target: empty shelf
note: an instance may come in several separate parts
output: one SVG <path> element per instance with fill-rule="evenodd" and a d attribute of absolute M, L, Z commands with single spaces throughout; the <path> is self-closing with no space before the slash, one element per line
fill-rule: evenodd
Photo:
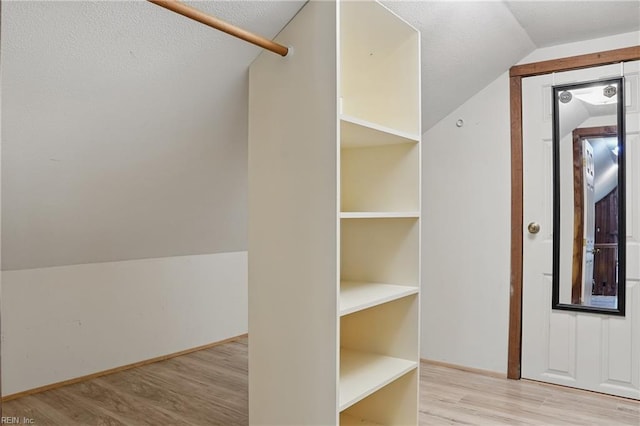
<path fill-rule="evenodd" d="M 408 212 L 340 212 L 340 218 L 345 219 L 350 219 L 383 218 L 419 218 L 420 213 L 416 211 L 412 211 Z"/>
<path fill-rule="evenodd" d="M 402 285 L 379 283 L 353 282 L 346 281 L 340 283 L 340 315 L 342 316 L 397 299 L 418 293 L 418 287 Z"/>
<path fill-rule="evenodd" d="M 359 147 L 381 145 L 386 145 L 408 143 L 416 143 L 420 140 L 420 136 L 407 133 L 373 123 L 350 116 L 341 115 L 341 145 L 344 147 Z"/>
<path fill-rule="evenodd" d="M 339 410 L 342 411 L 417 367 L 418 362 L 403 359 L 351 350 L 342 348 L 340 354 Z"/>

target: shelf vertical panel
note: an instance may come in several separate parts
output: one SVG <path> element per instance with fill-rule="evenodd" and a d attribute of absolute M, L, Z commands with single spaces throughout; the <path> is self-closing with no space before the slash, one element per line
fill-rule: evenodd
<path fill-rule="evenodd" d="M 295 48 L 285 59 L 264 51 L 249 68 L 249 228 L 248 239 L 249 261 L 249 421 L 251 425 L 282 424 L 336 424 L 338 351 L 337 344 L 338 317 L 337 306 L 337 176 L 336 141 L 338 133 L 336 50 L 337 22 L 337 7 L 335 2 L 313 1 L 306 4 L 274 41 Z"/>

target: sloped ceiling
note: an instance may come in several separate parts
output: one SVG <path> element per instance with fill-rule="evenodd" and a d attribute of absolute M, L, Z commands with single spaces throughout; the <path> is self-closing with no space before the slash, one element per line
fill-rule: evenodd
<path fill-rule="evenodd" d="M 257 48 L 144 1 L 118 2 L 2 1 L 0 64 L 2 68 L 2 269 L 15 269 L 116 260 L 246 250 L 247 67 L 259 52 Z M 638 3 L 625 1 L 583 2 L 418 1 L 385 1 L 387 6 L 422 31 L 423 87 L 423 131 L 429 128 L 537 47 L 638 30 Z M 303 5 L 302 1 L 206 1 L 190 3 L 199 9 L 269 38 L 278 33 Z"/>
<path fill-rule="evenodd" d="M 538 48 L 579 41 L 636 31 L 640 28 L 640 1 L 635 0 L 629 1 L 607 0 L 609 1 L 510 1 L 506 2 L 507 6 Z"/>

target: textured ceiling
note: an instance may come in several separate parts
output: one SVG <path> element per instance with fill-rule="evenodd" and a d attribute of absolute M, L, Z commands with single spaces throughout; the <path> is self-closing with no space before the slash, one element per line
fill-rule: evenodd
<path fill-rule="evenodd" d="M 2 216 L 3 269 L 9 269 L 246 249 L 246 169 L 247 69 L 260 49 L 144 1 L 109 2 L 2 1 L 1 41 L 2 89 Z M 422 31 L 423 131 L 428 129 L 537 47 L 638 30 L 638 2 L 614 2 L 384 1 L 387 6 Z M 254 32 L 273 38 L 303 5 L 304 1 L 264 1 L 192 1 L 193 6 Z"/>
<path fill-rule="evenodd" d="M 629 32 L 636 31 L 640 28 L 640 0 L 628 1 L 610 0 L 606 1 L 506 1 L 507 6 L 528 34 L 537 47 L 543 47 L 596 38 Z"/>

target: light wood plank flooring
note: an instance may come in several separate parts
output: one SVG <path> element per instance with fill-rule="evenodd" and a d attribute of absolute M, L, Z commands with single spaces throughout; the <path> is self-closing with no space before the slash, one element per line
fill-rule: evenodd
<path fill-rule="evenodd" d="M 164 361 L 7 402 L 3 406 L 3 415 L 33 419 L 33 425 L 75 426 L 102 425 L 196 425 L 200 426 L 217 425 L 231 426 L 248 424 L 247 369 L 247 338 Z M 477 425 L 481 426 L 502 425 L 623 425 L 640 426 L 640 402 L 633 401 L 526 381 L 514 381 L 423 363 L 421 377 L 420 425 Z"/>

